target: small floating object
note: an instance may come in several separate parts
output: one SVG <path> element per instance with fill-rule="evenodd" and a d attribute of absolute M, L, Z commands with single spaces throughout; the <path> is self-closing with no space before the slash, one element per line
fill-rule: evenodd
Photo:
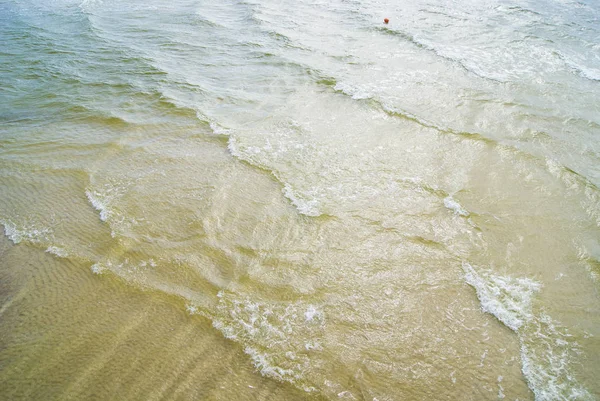
<path fill-rule="evenodd" d="M 387 24 L 389 23 L 389 19 L 388 18 L 384 18 L 384 23 Z"/>

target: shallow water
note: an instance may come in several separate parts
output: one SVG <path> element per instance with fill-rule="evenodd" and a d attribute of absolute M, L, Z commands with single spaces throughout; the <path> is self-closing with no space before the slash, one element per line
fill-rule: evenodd
<path fill-rule="evenodd" d="M 0 121 L 0 220 L 6 236 L 0 240 L 0 399 L 140 399 L 306 399 L 409 400 L 432 399 L 591 400 L 600 398 L 600 97 L 600 6 L 594 1 L 415 1 L 405 5 L 390 1 L 288 0 L 134 2 L 63 0 L 40 2 L 10 1 L 0 2 Z"/>

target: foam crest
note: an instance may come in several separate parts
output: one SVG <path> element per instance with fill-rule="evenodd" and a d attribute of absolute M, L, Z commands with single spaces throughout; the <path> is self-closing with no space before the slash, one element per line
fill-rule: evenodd
<path fill-rule="evenodd" d="M 234 136 L 230 136 L 228 141 L 227 144 L 228 151 L 229 151 L 231 155 L 242 160 L 247 161 L 246 157 L 245 156 L 240 149 L 237 140 Z"/>
<path fill-rule="evenodd" d="M 293 382 L 301 377 L 299 374 L 295 373 L 293 369 L 285 369 L 275 365 L 273 359 L 267 353 L 261 353 L 253 347 L 245 347 L 244 352 L 250 356 L 253 364 L 263 376 L 270 377 L 283 381 Z"/>

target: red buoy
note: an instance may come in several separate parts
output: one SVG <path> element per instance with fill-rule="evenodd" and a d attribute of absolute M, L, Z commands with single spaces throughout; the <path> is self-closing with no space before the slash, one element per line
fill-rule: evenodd
<path fill-rule="evenodd" d="M 388 24 L 389 23 L 389 19 L 387 18 L 385 18 L 384 21 L 385 24 Z"/>

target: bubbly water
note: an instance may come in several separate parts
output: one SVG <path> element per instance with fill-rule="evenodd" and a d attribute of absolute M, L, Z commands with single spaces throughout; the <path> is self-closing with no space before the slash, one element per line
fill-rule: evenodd
<path fill-rule="evenodd" d="M 219 1 L 7 0 L 0 2 L 0 219 L 5 235 L 0 242 L 0 398 L 9 400 L 310 399 L 389 400 L 600 400 L 600 5 L 597 1 L 545 0 L 225 0 Z"/>

